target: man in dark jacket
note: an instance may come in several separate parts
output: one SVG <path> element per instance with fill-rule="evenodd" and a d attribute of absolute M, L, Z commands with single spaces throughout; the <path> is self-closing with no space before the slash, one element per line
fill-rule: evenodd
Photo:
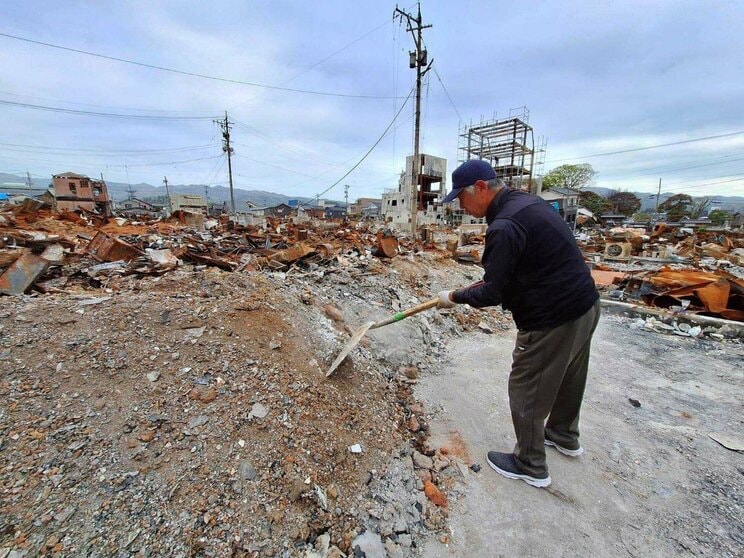
<path fill-rule="evenodd" d="M 499 305 L 512 312 L 518 331 L 509 381 L 510 408 L 517 441 L 513 453 L 488 452 L 488 462 L 492 468 L 505 477 L 522 480 L 533 486 L 548 487 L 551 481 L 545 459 L 545 445 L 552 446 L 564 455 L 575 457 L 584 452 L 579 442 L 579 416 L 587 375 L 591 339 L 599 318 L 598 294 L 588 268 L 567 225 L 556 211 L 540 198 L 523 192 L 509 189 L 499 180 L 490 164 L 481 160 L 469 160 L 452 173 L 453 189 L 443 202 L 448 203 L 457 198 L 465 211 L 476 217 L 486 217 L 488 225 L 482 262 L 485 270 L 483 280 L 468 287 L 440 293 L 440 308 L 449 308 L 462 303 L 478 308 Z"/>

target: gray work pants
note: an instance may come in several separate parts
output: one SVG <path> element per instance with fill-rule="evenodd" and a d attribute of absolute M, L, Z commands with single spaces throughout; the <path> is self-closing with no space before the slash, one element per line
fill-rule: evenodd
<path fill-rule="evenodd" d="M 546 432 L 550 439 L 567 449 L 579 449 L 579 417 L 586 381 L 592 335 L 597 325 L 600 313 L 599 300 L 584 315 L 573 321 L 549 330 L 518 332 L 509 382 L 510 407 L 517 441 L 514 452 L 518 463 L 527 474 L 540 474 L 547 472 L 544 442 Z"/>

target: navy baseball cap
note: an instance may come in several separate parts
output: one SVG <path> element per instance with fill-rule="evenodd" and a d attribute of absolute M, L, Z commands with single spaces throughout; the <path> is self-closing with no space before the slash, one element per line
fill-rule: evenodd
<path fill-rule="evenodd" d="M 452 202 L 459 194 L 462 189 L 472 185 L 479 180 L 489 181 L 496 178 L 495 172 L 491 165 L 486 161 L 477 159 L 471 159 L 462 164 L 452 172 L 452 190 L 444 199 L 442 203 L 446 204 Z"/>

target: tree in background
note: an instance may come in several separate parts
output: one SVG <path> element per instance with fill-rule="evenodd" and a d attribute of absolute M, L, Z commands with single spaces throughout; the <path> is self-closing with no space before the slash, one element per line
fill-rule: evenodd
<path fill-rule="evenodd" d="M 690 216 L 694 219 L 698 219 L 704 215 L 709 209 L 711 203 L 711 199 L 706 197 L 707 198 L 703 198 L 696 202 L 694 200 L 690 210 Z"/>
<path fill-rule="evenodd" d="M 652 217 L 651 213 L 645 212 L 637 212 L 632 215 L 632 218 L 634 222 L 639 223 L 643 223 L 650 222 L 652 218 Z"/>
<path fill-rule="evenodd" d="M 672 196 L 662 203 L 659 207 L 660 210 L 666 212 L 668 221 L 677 222 L 689 214 L 688 208 L 693 202 L 692 198 L 686 194 L 677 194 Z"/>
<path fill-rule="evenodd" d="M 715 209 L 708 214 L 709 219 L 714 226 L 720 226 L 724 225 L 726 221 L 730 219 L 730 214 L 726 211 L 719 209 Z"/>
<path fill-rule="evenodd" d="M 613 193 L 607 198 L 616 212 L 621 214 L 627 217 L 638 211 L 641 207 L 641 202 L 637 196 L 630 192 L 624 191 L 618 191 Z"/>
<path fill-rule="evenodd" d="M 610 201 L 604 197 L 591 191 L 584 190 L 580 192 L 579 198 L 581 206 L 590 211 L 597 216 L 607 212 L 612 209 L 612 205 Z"/>
<path fill-rule="evenodd" d="M 580 190 L 588 186 L 592 183 L 594 177 L 597 173 L 590 164 L 582 164 L 572 165 L 569 164 L 556 167 L 550 171 L 543 177 L 542 190 L 549 190 L 556 187 L 563 188 L 570 188 Z"/>

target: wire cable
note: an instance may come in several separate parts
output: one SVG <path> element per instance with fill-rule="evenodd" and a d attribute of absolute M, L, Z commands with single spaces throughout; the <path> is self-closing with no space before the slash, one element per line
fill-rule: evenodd
<path fill-rule="evenodd" d="M 354 171 L 363 162 L 382 140 L 393 125 L 405 107 L 413 93 L 413 89 L 411 89 L 397 113 L 380 136 L 357 163 L 334 183 L 315 196 L 318 198 L 326 193 L 336 186 Z M 300 205 L 306 205 L 310 202 L 306 202 Z"/>
<path fill-rule="evenodd" d="M 170 68 L 132 60 L 54 44 L 0 32 L 0 36 L 29 43 L 80 54 L 161 71 L 216 81 L 268 89 L 324 96 L 366 99 L 390 99 L 390 96 L 364 95 L 349 94 L 301 89 L 284 87 L 215 76 Z"/>
<path fill-rule="evenodd" d="M 174 165 L 188 163 L 197 161 L 217 159 L 217 158 L 222 157 L 222 154 L 219 155 L 178 161 L 165 162 L 151 163 L 137 164 L 115 165 L 107 165 L 110 167 L 146 167 L 155 166 Z"/>
<path fill-rule="evenodd" d="M 103 156 L 132 155 L 158 153 L 165 153 L 191 151 L 211 147 L 215 144 L 206 144 L 194 146 L 187 146 L 175 148 L 171 148 L 140 150 L 99 150 L 84 148 L 70 148 L 34 145 L 6 143 L 0 143 L 0 145 L 11 151 L 13 151 L 48 154 L 64 154 L 71 153 L 83 154 L 89 156 Z M 50 153 L 50 152 L 58 151 L 62 153 Z"/>
<path fill-rule="evenodd" d="M 165 116 L 149 115 L 121 114 L 100 112 L 88 111 L 58 107 L 55 107 L 10 101 L 4 99 L 0 99 L 0 104 L 38 110 L 88 116 L 128 119 L 145 120 L 156 120 L 160 121 L 165 120 L 211 120 L 218 117 L 212 116 Z"/>
<path fill-rule="evenodd" d="M 614 155 L 648 150 L 697 142 L 736 136 L 744 134 L 744 131 L 737 131 L 728 133 L 685 140 L 643 147 L 615 151 L 582 156 L 550 160 L 546 163 L 552 163 L 582 159 Z"/>
<path fill-rule="evenodd" d="M 457 115 L 459 120 L 458 124 L 463 122 L 463 119 L 450 95 L 443 82 L 437 70 L 436 66 L 431 66 L 442 88 L 452 107 Z"/>

